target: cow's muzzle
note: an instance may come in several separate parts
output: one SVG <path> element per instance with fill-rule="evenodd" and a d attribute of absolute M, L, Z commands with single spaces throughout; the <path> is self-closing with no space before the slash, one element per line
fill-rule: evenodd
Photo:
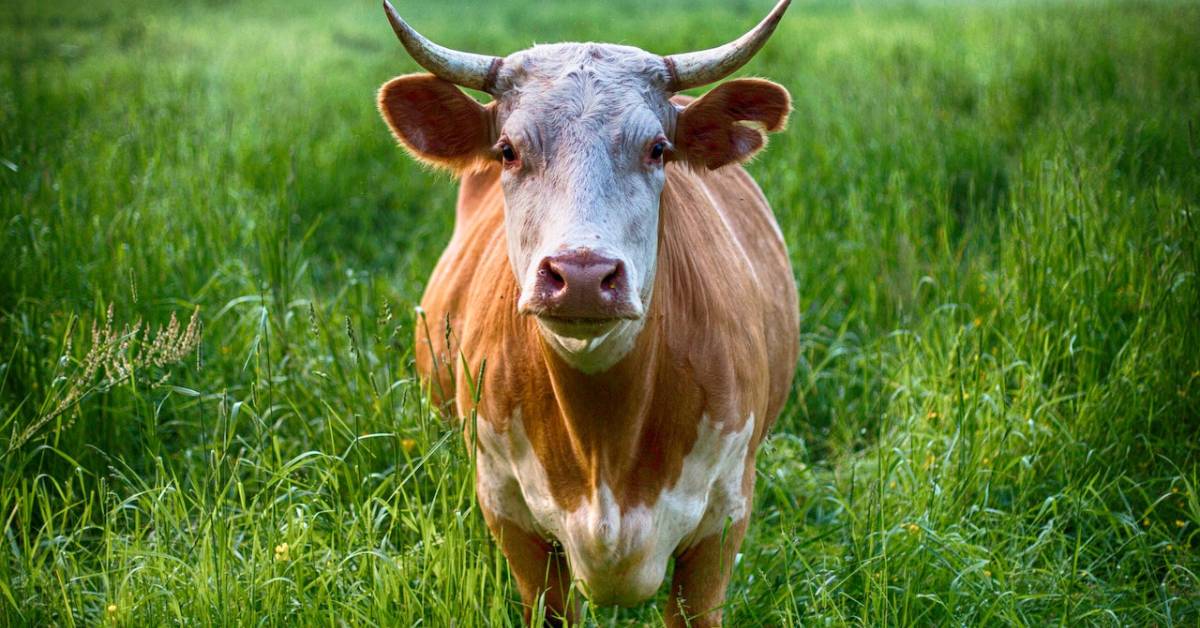
<path fill-rule="evenodd" d="M 642 316 L 642 307 L 630 285 L 630 279 L 624 263 L 583 247 L 559 252 L 540 260 L 532 289 L 520 300 L 519 309 L 521 313 L 534 315 L 545 322 L 581 329 L 596 327 L 597 331 L 621 319 L 636 320 Z"/>

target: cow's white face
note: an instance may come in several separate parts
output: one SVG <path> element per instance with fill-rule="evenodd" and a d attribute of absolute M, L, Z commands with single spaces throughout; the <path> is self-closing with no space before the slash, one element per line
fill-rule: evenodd
<path fill-rule="evenodd" d="M 497 103 L 497 151 L 502 168 L 509 260 L 521 289 L 519 311 L 538 317 L 539 324 L 561 350 L 595 348 L 597 339 L 616 340 L 613 331 L 637 331 L 651 299 L 657 252 L 659 202 L 664 182 L 664 163 L 670 152 L 676 111 L 664 87 L 668 78 L 660 58 L 634 48 L 592 44 L 561 44 L 535 47 L 506 58 L 498 83 L 503 93 Z"/>
<path fill-rule="evenodd" d="M 676 158 L 695 168 L 716 168 L 748 159 L 765 144 L 765 132 L 782 129 L 791 103 L 786 90 L 765 80 L 747 79 L 727 81 L 681 109 L 670 101 L 673 90 L 721 78 L 746 61 L 769 34 L 788 2 L 784 0 L 753 32 L 722 48 L 665 58 L 632 47 L 592 43 L 542 45 L 501 58 L 466 54 L 435 48 L 392 14 L 393 27 L 411 52 L 450 79 L 496 94 L 496 101 L 483 106 L 446 80 L 427 74 L 405 75 L 389 81 L 379 91 L 379 108 L 396 137 L 417 159 L 458 172 L 498 167 L 506 205 L 505 218 L 509 262 L 520 288 L 519 312 L 536 317 L 544 338 L 567 361 L 584 372 L 605 371 L 631 349 L 649 310 L 655 277 L 665 162 Z"/>

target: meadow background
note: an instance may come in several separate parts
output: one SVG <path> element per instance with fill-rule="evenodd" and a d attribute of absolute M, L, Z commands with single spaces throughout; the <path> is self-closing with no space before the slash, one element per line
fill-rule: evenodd
<path fill-rule="evenodd" d="M 515 588 L 474 504 L 470 457 L 456 427 L 435 419 L 414 380 L 411 355 L 414 306 L 452 227 L 455 182 L 417 166 L 396 147 L 374 109 L 374 92 L 388 77 L 417 70 L 395 40 L 377 3 L 306 0 L 87 2 L 14 0 L 0 14 L 0 621 L 8 625 L 518 625 Z M 1200 455 L 1200 5 L 1189 2 L 964 2 L 796 0 L 772 41 L 740 75 L 768 76 L 790 88 L 796 106 L 789 126 L 750 167 L 772 204 L 788 241 L 801 297 L 803 344 L 795 393 L 759 459 L 755 518 L 737 566 L 726 613 L 729 625 L 1197 625 L 1200 621 Z M 663 53 L 708 47 L 744 32 L 768 10 L 770 1 L 442 2 L 398 2 L 415 27 L 447 46 L 498 54 L 560 39 L 616 41 Z M 588 624 L 656 624 L 657 609 L 588 609 Z"/>

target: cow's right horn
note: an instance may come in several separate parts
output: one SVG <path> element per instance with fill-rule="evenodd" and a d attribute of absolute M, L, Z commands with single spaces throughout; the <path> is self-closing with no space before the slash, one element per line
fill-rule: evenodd
<path fill-rule="evenodd" d="M 453 50 L 434 43 L 416 31 L 401 18 L 388 0 L 384 0 L 383 5 L 388 19 L 397 36 L 412 58 L 421 66 L 436 76 L 458 85 L 486 92 L 493 93 L 496 76 L 502 63 L 502 58 Z"/>

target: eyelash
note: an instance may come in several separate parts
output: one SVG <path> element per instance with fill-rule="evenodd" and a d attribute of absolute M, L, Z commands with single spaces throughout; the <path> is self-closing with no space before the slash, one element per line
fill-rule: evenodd
<path fill-rule="evenodd" d="M 650 158 L 654 161 L 660 161 L 664 156 L 666 149 L 666 142 L 662 140 L 656 142 L 651 146 L 650 153 Z"/>
<path fill-rule="evenodd" d="M 519 155 L 511 142 L 506 139 L 501 139 L 496 146 L 503 162 L 506 166 L 514 164 L 519 161 Z"/>
<path fill-rule="evenodd" d="M 660 136 L 651 143 L 648 149 L 647 158 L 650 163 L 663 163 L 667 154 L 671 148 L 670 142 L 664 137 Z"/>

